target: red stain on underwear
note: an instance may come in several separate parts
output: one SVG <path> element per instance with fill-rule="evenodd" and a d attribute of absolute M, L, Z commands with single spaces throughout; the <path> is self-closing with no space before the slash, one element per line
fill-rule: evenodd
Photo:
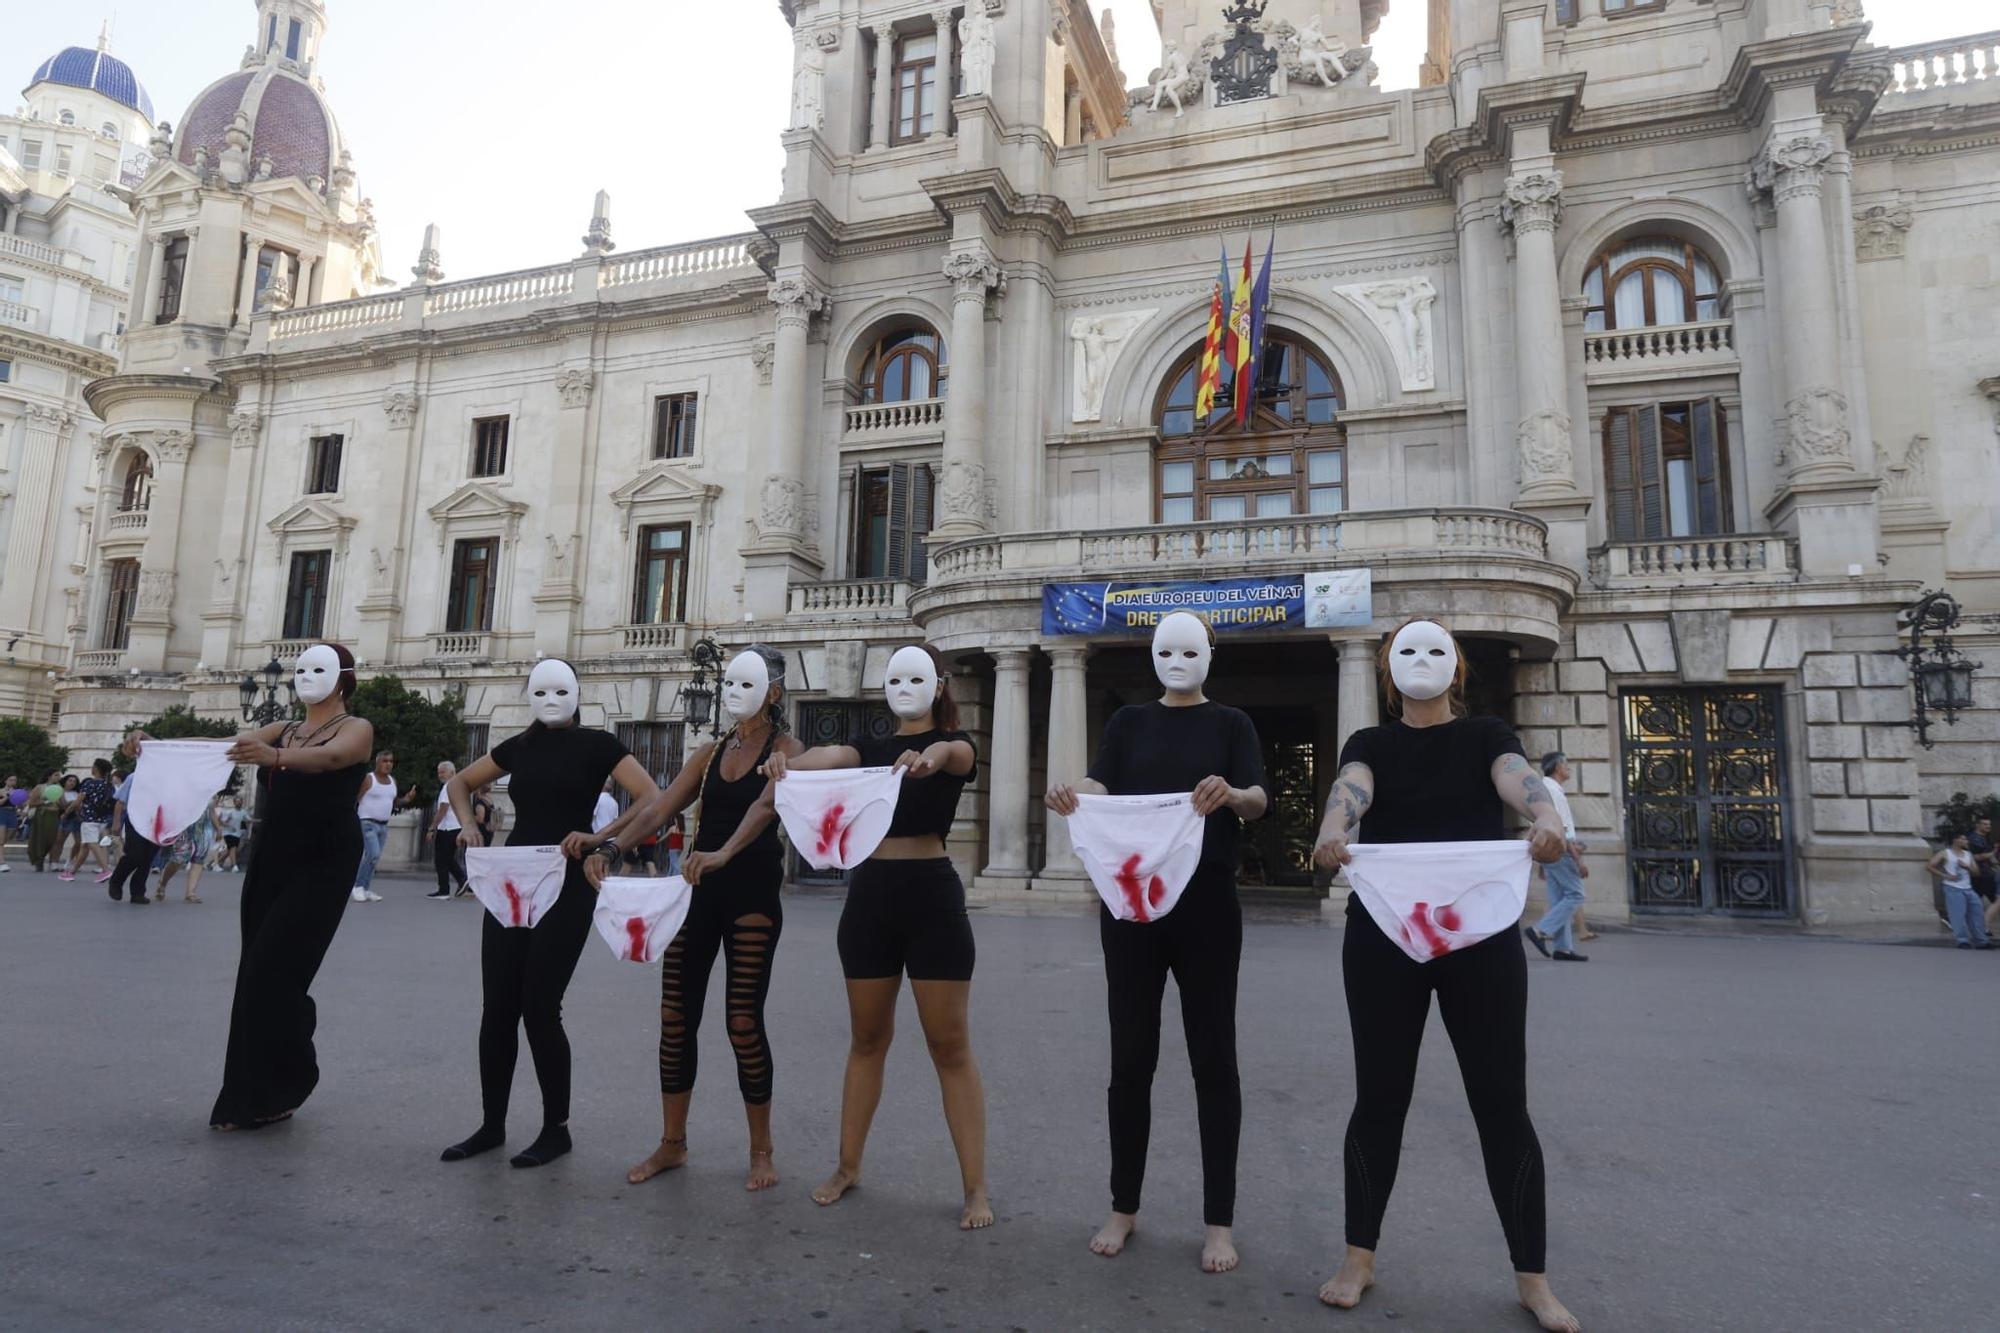
<path fill-rule="evenodd" d="M 1455 907 L 1447 906 L 1438 910 L 1435 918 L 1438 924 L 1445 930 L 1455 932 L 1459 931 L 1461 926 L 1461 918 Z"/>
<path fill-rule="evenodd" d="M 503 880 L 503 888 L 509 900 L 513 926 L 521 926 L 525 924 L 524 914 L 525 905 L 516 886 L 509 880 Z"/>
<path fill-rule="evenodd" d="M 168 841 L 163 808 L 156 809 L 153 824 L 152 840 L 156 845 L 163 844 Z"/>
<path fill-rule="evenodd" d="M 1133 854 L 1114 877 L 1133 912 L 1135 921 L 1147 922 L 1153 919 L 1148 907 L 1158 907 L 1165 895 L 1165 885 L 1159 876 L 1153 876 L 1149 885 L 1142 883 L 1139 873 L 1141 855 Z"/>
<path fill-rule="evenodd" d="M 629 946 L 629 957 L 632 962 L 648 962 L 646 942 L 646 927 L 643 918 L 631 917 L 626 924 Z"/>
<path fill-rule="evenodd" d="M 1434 959 L 1451 951 L 1451 943 L 1440 935 L 1431 920 L 1429 904 L 1418 902 L 1408 920 L 1416 936 Z"/>
<path fill-rule="evenodd" d="M 841 827 L 840 821 L 845 812 L 843 805 L 835 804 L 828 809 L 822 818 L 818 832 L 817 851 L 822 858 L 830 857 L 837 847 L 841 854 L 841 859 L 845 859 L 847 831 Z"/>

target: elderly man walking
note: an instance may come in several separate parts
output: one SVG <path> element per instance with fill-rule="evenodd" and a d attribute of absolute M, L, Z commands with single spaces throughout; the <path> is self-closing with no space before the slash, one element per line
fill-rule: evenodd
<path fill-rule="evenodd" d="M 1589 873 L 1579 860 L 1586 847 L 1578 840 L 1573 816 L 1564 788 L 1572 773 L 1565 754 L 1552 751 L 1543 757 L 1540 764 L 1564 831 L 1566 845 L 1561 860 L 1543 867 L 1549 902 L 1548 911 L 1536 925 L 1523 928 L 1526 938 L 1543 956 L 1566 962 L 1588 961 L 1587 956 L 1574 951 L 1573 920 L 1586 899 L 1582 881 Z"/>

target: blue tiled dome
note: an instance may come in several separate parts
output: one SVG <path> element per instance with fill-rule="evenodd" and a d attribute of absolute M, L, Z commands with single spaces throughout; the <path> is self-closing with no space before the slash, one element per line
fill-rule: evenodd
<path fill-rule="evenodd" d="M 30 82 L 30 87 L 45 82 L 91 90 L 136 110 L 150 122 L 153 118 L 153 107 L 149 97 L 130 67 L 122 61 L 101 50 L 72 46 L 53 56 L 39 66 Z"/>

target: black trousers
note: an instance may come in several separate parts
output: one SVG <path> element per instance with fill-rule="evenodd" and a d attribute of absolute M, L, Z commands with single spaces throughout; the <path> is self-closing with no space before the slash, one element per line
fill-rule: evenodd
<path fill-rule="evenodd" d="M 661 1091 L 667 1094 L 691 1093 L 698 1073 L 698 1036 L 712 969 L 718 953 L 726 955 L 725 1004 L 728 1033 L 735 1055 L 739 1088 L 746 1106 L 768 1105 L 772 1098 L 774 1066 L 765 1024 L 765 1009 L 783 917 L 780 896 L 783 864 L 779 855 L 753 856 L 746 852 L 744 860 L 707 875 L 693 891 L 689 915 L 662 959 L 661 1028 L 659 1063 Z"/>
<path fill-rule="evenodd" d="M 1107 1096 L 1111 1146 L 1111 1190 L 1113 1211 L 1132 1213 L 1139 1211 L 1150 1133 L 1152 1084 L 1158 1061 L 1164 985 L 1170 972 L 1177 984 L 1195 1092 L 1202 1158 L 1205 1225 L 1232 1226 L 1242 1103 L 1236 1053 L 1235 1011 L 1243 925 L 1232 866 L 1203 866 L 1168 916 L 1149 923 L 1119 921 L 1101 908 L 1100 933 L 1104 955 L 1111 1038 L 1112 1074 Z"/>
<path fill-rule="evenodd" d="M 143 898 L 147 892 L 146 882 L 154 859 L 159 851 L 158 845 L 137 834 L 128 824 L 119 861 L 114 868 L 107 887 L 113 898 L 121 896 L 130 882 L 132 896 Z"/>
<path fill-rule="evenodd" d="M 461 887 L 465 886 L 466 878 L 458 863 L 458 829 L 436 831 L 433 835 L 435 868 L 438 893 L 445 894 L 451 893 L 453 879 Z"/>
<path fill-rule="evenodd" d="M 570 1113 L 571 1051 L 561 1020 L 562 1001 L 592 927 L 595 894 L 573 861 L 558 901 L 534 928 L 503 928 L 490 912 L 483 913 L 481 958 L 483 1005 L 478 1045 L 485 1126 L 499 1128 L 505 1125 L 521 1030 L 525 1029 L 542 1093 L 545 1127 L 566 1124 Z"/>
<path fill-rule="evenodd" d="M 1343 949 L 1343 972 L 1356 1069 L 1356 1101 L 1345 1139 L 1346 1241 L 1351 1246 L 1374 1251 L 1399 1165 L 1405 1119 L 1412 1097 L 1420 1049 L 1433 992 L 1455 1052 L 1480 1141 L 1490 1192 L 1501 1219 L 1516 1272 L 1545 1272 L 1546 1229 L 1544 1160 L 1526 1100 L 1527 969 L 1520 936 L 1508 929 L 1466 950 L 1417 964 L 1382 932 L 1358 901 L 1350 900 Z"/>

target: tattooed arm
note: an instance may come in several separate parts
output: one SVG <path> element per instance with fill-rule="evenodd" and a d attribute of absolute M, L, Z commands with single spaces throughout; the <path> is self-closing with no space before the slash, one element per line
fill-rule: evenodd
<path fill-rule="evenodd" d="M 1349 763 L 1340 770 L 1331 792 L 1314 854 L 1314 864 L 1323 869 L 1334 869 L 1350 860 L 1348 844 L 1358 829 L 1363 816 L 1373 803 L 1375 778 L 1367 764 Z"/>
<path fill-rule="evenodd" d="M 1492 777 L 1496 790 L 1504 803 L 1531 824 L 1530 838 L 1531 852 L 1535 860 L 1547 864 L 1559 860 L 1566 848 L 1565 832 L 1545 778 L 1534 770 L 1521 755 L 1504 754 L 1492 764 Z"/>

